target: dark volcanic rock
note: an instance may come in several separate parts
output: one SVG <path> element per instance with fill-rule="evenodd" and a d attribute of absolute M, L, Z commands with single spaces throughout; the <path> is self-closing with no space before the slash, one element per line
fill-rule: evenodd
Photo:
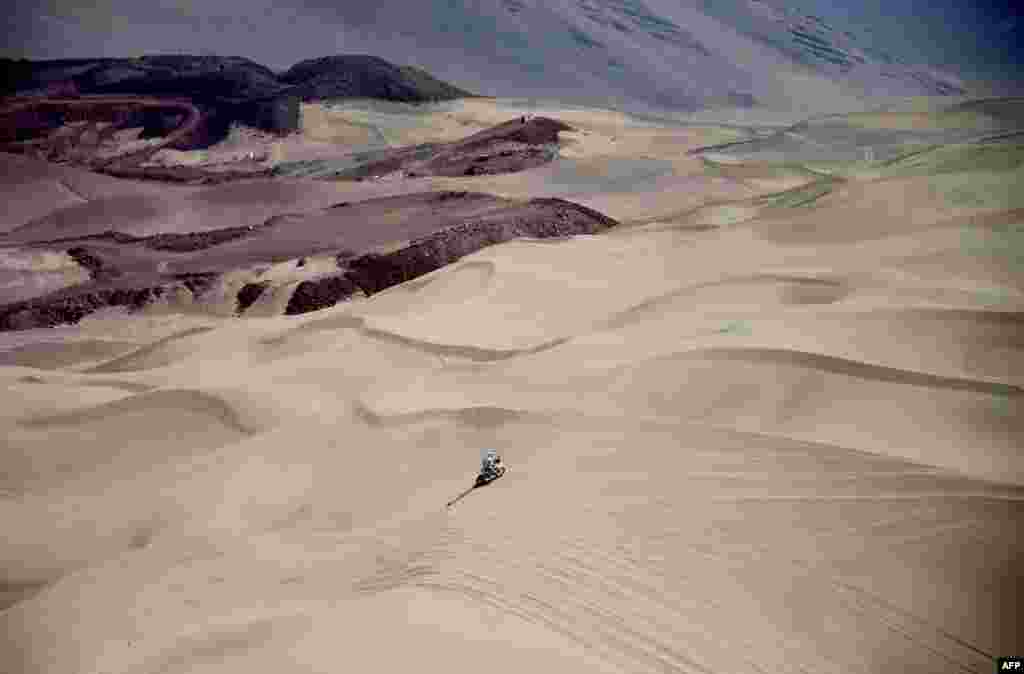
<path fill-rule="evenodd" d="M 66 253 L 80 265 L 89 271 L 91 277 L 95 280 L 105 280 L 114 278 L 120 276 L 120 272 L 115 268 L 105 262 L 91 249 L 79 246 L 68 249 Z"/>
<path fill-rule="evenodd" d="M 341 300 L 352 296 L 358 289 L 355 283 L 346 276 L 331 276 L 315 280 L 304 281 L 296 287 L 289 301 L 285 311 L 287 315 L 301 314 L 332 306 Z"/>
<path fill-rule="evenodd" d="M 532 117 L 518 118 L 479 132 L 459 141 L 454 145 L 463 150 L 470 150 L 490 145 L 497 140 L 505 142 L 518 142 L 528 144 L 549 144 L 558 142 L 558 133 L 562 131 L 571 131 L 572 127 L 558 120 L 546 117 Z"/>
<path fill-rule="evenodd" d="M 280 77 L 282 81 L 295 86 L 295 91 L 305 101 L 334 98 L 377 98 L 402 102 L 419 102 L 445 100 L 473 96 L 469 92 L 437 79 L 422 70 L 408 66 L 397 66 L 375 56 L 361 55 L 339 55 L 306 60 L 294 65 Z"/>
<path fill-rule="evenodd" d="M 266 281 L 257 283 L 249 283 L 244 285 L 237 294 L 237 313 L 241 314 L 253 304 L 263 293 L 269 285 Z"/>
<path fill-rule="evenodd" d="M 108 230 L 102 233 L 79 236 L 65 237 L 42 241 L 33 241 L 34 244 L 43 245 L 59 244 L 59 243 L 95 240 L 98 241 L 107 241 L 124 244 L 137 242 L 144 239 L 141 237 L 136 237 L 125 233 L 112 230 Z"/>
<path fill-rule="evenodd" d="M 192 166 L 183 165 L 181 166 L 144 166 L 108 167 L 102 168 L 99 172 L 113 177 L 173 183 L 211 185 L 226 183 L 242 179 L 249 179 L 272 176 L 272 169 L 246 170 L 222 170 L 212 171 Z"/>
<path fill-rule="evenodd" d="M 233 118 L 249 126 L 274 132 L 282 133 L 297 130 L 300 124 L 300 98 L 290 92 L 260 98 L 251 98 L 235 106 L 230 111 Z"/>
<path fill-rule="evenodd" d="M 155 250 L 178 252 L 190 252 L 208 248 L 252 234 L 257 228 L 253 226 L 241 226 L 184 234 L 159 234 L 141 239 L 146 247 Z"/>
<path fill-rule="evenodd" d="M 280 216 L 275 216 L 260 225 L 240 226 L 180 234 L 174 233 L 164 233 L 140 237 L 112 230 L 97 234 L 31 242 L 35 245 L 45 246 L 69 242 L 93 241 L 114 243 L 123 245 L 137 244 L 152 250 L 176 252 L 191 252 L 209 248 L 241 238 L 274 226 L 280 220 Z M 91 271 L 105 270 L 111 272 L 117 271 L 98 257 L 98 251 L 84 246 L 77 246 L 67 251 L 77 262 Z"/>
<path fill-rule="evenodd" d="M 155 55 L 132 59 L 97 59 L 42 61 L 22 61 L 0 60 L 5 93 L 44 93 L 56 86 L 73 87 L 76 94 L 128 95 L 189 100 L 202 109 L 206 118 L 203 132 L 196 135 L 187 149 L 205 147 L 222 139 L 235 121 L 268 131 L 282 133 L 297 130 L 299 125 L 299 99 L 290 86 L 280 81 L 272 71 L 264 66 L 240 57 L 177 55 Z M 144 122 L 147 137 L 165 135 L 175 128 L 174 121 L 147 113 Z"/>
<path fill-rule="evenodd" d="M 102 288 L 72 293 L 62 293 L 0 307 L 0 331 L 9 330 L 21 330 L 54 326 L 64 324 L 75 324 L 87 315 L 105 307 L 122 306 L 137 309 L 164 295 L 167 289 L 164 285 L 154 287 L 132 288 Z"/>
<path fill-rule="evenodd" d="M 212 273 L 177 274 L 172 278 L 151 277 L 133 280 L 122 277 L 107 281 L 95 281 L 58 291 L 33 299 L 0 306 L 0 331 L 29 329 L 76 323 L 89 314 L 107 307 L 125 307 L 134 311 L 181 288 L 187 288 L 197 297 L 220 279 L 220 274 Z"/>
<path fill-rule="evenodd" d="M 522 237 L 549 238 L 598 233 L 619 223 L 594 210 L 560 199 L 531 199 L 527 209 L 511 213 L 506 218 L 501 214 L 491 214 L 480 220 L 451 227 L 414 241 L 401 249 L 390 253 L 370 253 L 347 261 L 348 271 L 346 276 L 366 294 L 370 295 L 438 269 L 484 247 Z"/>
<path fill-rule="evenodd" d="M 302 282 L 294 291 L 284 312 L 289 315 L 309 312 L 328 307 L 359 292 L 370 295 L 438 269 L 484 247 L 521 237 L 552 238 L 598 233 L 618 224 L 615 220 L 589 208 L 557 198 L 533 199 L 525 205 L 516 204 L 484 214 L 478 220 L 449 227 L 415 240 L 398 250 L 387 253 L 368 253 L 353 257 L 349 250 L 337 255 L 338 264 L 346 269 L 345 274 Z M 461 191 L 450 191 L 431 195 L 434 203 L 472 202 L 486 195 Z"/>
<path fill-rule="evenodd" d="M 48 87 L 64 82 L 70 81 L 75 77 L 101 64 L 115 63 L 126 59 L 97 58 L 91 59 L 62 59 L 35 61 L 24 59 L 14 59 L 0 58 L 0 95 L 8 95 L 16 93 L 44 93 Z"/>
<path fill-rule="evenodd" d="M 0 142 L 24 141 L 44 135 L 61 127 L 67 120 L 67 113 L 55 107 L 41 109 L 37 107 L 20 109 L 12 113 L 4 115 L 0 124 Z"/>
<path fill-rule="evenodd" d="M 190 273 L 186 274 L 178 274 L 173 277 L 192 293 L 194 297 L 199 297 L 219 280 L 221 274 L 215 273 Z"/>
<path fill-rule="evenodd" d="M 421 145 L 377 151 L 373 156 L 357 167 L 340 172 L 336 177 L 359 180 L 404 170 L 407 177 L 418 176 L 446 176 L 450 177 L 508 173 L 540 166 L 558 157 L 559 132 L 573 130 L 570 126 L 554 119 L 543 117 L 520 117 L 453 142 Z"/>
<path fill-rule="evenodd" d="M 196 103 L 267 98 L 283 94 L 288 88 L 266 67 L 246 59 L 237 57 L 174 55 L 156 55 L 102 63 L 72 78 L 82 93 L 99 94 L 128 94 L 187 98 Z"/>
<path fill-rule="evenodd" d="M 136 119 L 131 120 L 133 126 L 142 126 L 142 131 L 139 137 L 145 139 L 166 136 L 180 126 L 184 118 L 182 113 L 175 111 L 166 112 L 158 110 L 146 109 L 138 112 Z"/>

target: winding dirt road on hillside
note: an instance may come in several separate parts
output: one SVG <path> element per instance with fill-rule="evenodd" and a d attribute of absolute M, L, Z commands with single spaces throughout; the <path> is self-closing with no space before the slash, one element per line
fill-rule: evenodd
<path fill-rule="evenodd" d="M 94 169 L 105 172 L 122 170 L 136 167 L 160 150 L 174 145 L 196 133 L 204 119 L 202 111 L 189 101 L 181 99 L 164 99 L 152 97 L 93 95 L 69 98 L 12 97 L 0 110 L 0 128 L 15 129 L 24 118 L 34 112 L 68 111 L 72 116 L 81 115 L 88 123 L 74 132 L 73 139 L 61 133 L 62 129 L 49 133 L 46 137 L 19 142 L 9 142 L 2 148 L 7 151 L 24 153 L 27 148 L 51 149 L 57 137 L 75 147 L 79 147 L 82 136 L 90 130 L 101 132 L 96 126 L 98 116 L 109 117 L 113 120 L 150 108 L 158 109 L 170 112 L 179 111 L 185 115 L 181 124 L 157 142 L 144 148 L 106 159 L 89 158 L 84 160 Z"/>

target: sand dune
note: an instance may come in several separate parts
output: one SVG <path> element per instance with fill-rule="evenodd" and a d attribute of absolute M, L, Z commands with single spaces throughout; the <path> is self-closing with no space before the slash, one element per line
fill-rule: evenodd
<path fill-rule="evenodd" d="M 669 155 L 723 140 L 722 132 L 549 105 L 543 113 L 578 127 L 573 180 L 626 224 L 602 234 L 554 240 L 520 239 L 485 248 L 415 279 L 311 313 L 285 317 L 289 293 L 301 280 L 336 273 L 336 257 L 248 263 L 291 242 L 327 240 L 381 204 L 370 199 L 450 188 L 529 198 L 557 171 L 550 166 L 507 176 L 348 185 L 294 179 L 132 193 L 126 180 L 24 211 L 32 237 L 121 228 L 134 233 L 208 231 L 282 213 L 278 230 L 176 255 L 182 270 L 219 265 L 229 271 L 202 301 L 157 303 L 133 313 L 99 311 L 73 326 L 0 335 L 0 659 L 11 672 L 254 672 L 355 670 L 693 672 L 984 672 L 1019 643 L 1024 482 L 1024 285 L 1019 248 L 1018 165 L 988 162 L 933 176 L 927 162 L 901 175 L 758 160 L 725 164 Z M 421 142 L 455 138 L 507 118 L 516 103 L 476 100 L 424 109 L 401 131 Z M 880 112 L 846 122 L 884 128 L 952 124 L 985 108 L 941 116 L 942 107 L 918 106 L 913 118 Z M 474 478 L 482 448 L 499 448 L 510 472 L 446 509 Z M 350 108 L 310 120 L 320 137 L 358 141 Z M 629 158 L 669 162 L 650 183 L 608 183 Z M 234 313 L 239 286 L 261 280 L 270 288 L 240 317 Z M 427 223 L 422 210 L 396 207 L 390 218 L 411 236 Z M 136 271 L 152 261 L 141 253 L 121 261 Z M 366 241 L 386 247 L 385 231 L 361 232 Z M 406 110 L 380 120 L 398 129 Z"/>
<path fill-rule="evenodd" d="M 191 354 L 194 347 L 189 344 L 186 338 L 196 335 L 205 333 L 213 328 L 207 327 L 195 327 L 162 339 L 115 359 L 107 361 L 90 369 L 89 372 L 120 372 L 142 370 L 168 365 L 174 362 L 176 353 L 184 355 Z"/>
<path fill-rule="evenodd" d="M 106 340 L 82 340 L 77 342 L 59 343 L 40 343 L 28 345 L 0 353 L 0 364 L 26 366 L 42 369 L 60 369 L 90 361 L 103 360 L 121 354 L 134 348 L 135 344 Z"/>

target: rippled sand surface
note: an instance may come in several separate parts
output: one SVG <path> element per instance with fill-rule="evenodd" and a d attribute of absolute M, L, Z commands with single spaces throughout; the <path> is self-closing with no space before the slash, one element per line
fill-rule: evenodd
<path fill-rule="evenodd" d="M 713 159 L 685 152 L 743 136 L 723 129 L 634 123 L 622 115 L 573 109 L 560 116 L 577 128 L 565 163 L 515 175 L 357 186 L 301 181 L 161 190 L 44 166 L 4 181 L 10 231 L 54 233 L 119 227 L 143 233 L 208 229 L 230 221 L 385 194 L 453 186 L 517 197 L 560 191 L 625 223 L 604 235 L 559 241 L 519 240 L 481 250 L 455 264 L 371 297 L 297 317 L 231 318 L 166 304 L 135 315 L 100 311 L 77 326 L 0 335 L 0 659 L 7 671 L 82 674 L 389 671 L 498 672 L 991 672 L 992 658 L 1020 648 L 1024 503 L 1024 179 L 1015 140 L 1004 140 L 997 160 L 961 135 L 904 158 L 844 159 L 851 143 L 892 135 L 836 131 L 840 151 L 823 164 L 770 143 L 719 149 Z M 483 127 L 508 114 L 507 106 L 475 100 L 425 113 L 416 141 L 449 139 L 460 120 Z M 503 478 L 445 508 L 473 480 L 481 448 L 498 448 L 510 470 Z M 874 113 L 842 128 L 928 128 L 927 107 L 910 119 Z M 12 275 L 36 259 L 39 274 L 65 273 L 66 261 L 17 251 L 0 258 Z M 320 115 L 317 143 L 342 136 Z M 803 135 L 828 146 L 829 124 Z"/>

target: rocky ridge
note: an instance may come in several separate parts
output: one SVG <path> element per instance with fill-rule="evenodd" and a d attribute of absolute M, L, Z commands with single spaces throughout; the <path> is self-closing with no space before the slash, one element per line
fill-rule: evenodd
<path fill-rule="evenodd" d="M 287 232 L 277 231 L 280 219 L 271 218 L 265 225 L 190 234 L 160 234 L 148 237 L 134 237 L 115 232 L 74 240 L 22 243 L 32 247 L 66 252 L 91 274 L 91 281 L 34 298 L 0 306 L 0 330 L 16 330 L 72 324 L 105 306 L 137 310 L 155 301 L 184 295 L 201 307 L 205 293 L 227 290 L 222 283 L 227 272 L 248 274 L 249 280 L 235 290 L 235 311 L 242 314 L 265 293 L 290 292 L 284 314 L 298 314 L 318 310 L 359 295 L 368 296 L 429 273 L 485 247 L 521 237 L 556 238 L 599 233 L 618 224 L 611 218 L 573 202 L 549 197 L 520 202 L 477 193 L 456 191 L 427 193 L 372 199 L 297 217 L 287 222 Z M 306 255 L 323 254 L 320 230 L 344 231 L 344 222 L 359 221 L 372 231 L 375 221 L 385 222 L 398 206 L 407 208 L 408 217 L 419 219 L 428 232 L 397 245 L 373 245 L 369 239 L 348 245 L 343 235 L 335 242 L 335 272 L 307 271 Z M 299 284 L 289 281 L 276 285 L 258 272 L 268 264 L 280 264 L 283 255 L 290 255 Z M 277 235 L 301 242 L 286 252 L 274 242 Z"/>

